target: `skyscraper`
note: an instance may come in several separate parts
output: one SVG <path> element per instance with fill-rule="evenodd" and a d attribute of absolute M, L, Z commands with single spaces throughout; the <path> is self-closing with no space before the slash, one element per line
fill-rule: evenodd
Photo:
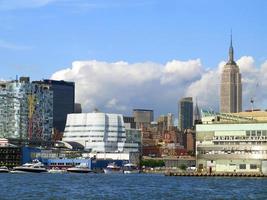
<path fill-rule="evenodd" d="M 220 111 L 223 113 L 232 113 L 241 112 L 242 110 L 242 90 L 241 75 L 239 71 L 239 67 L 238 66 L 234 60 L 234 52 L 232 44 L 232 36 L 231 34 L 231 39 L 229 51 L 229 59 L 226 65 L 224 66 L 223 71 L 221 75 L 221 79 L 220 98 Z"/>
<path fill-rule="evenodd" d="M 192 97 L 184 97 L 186 98 L 182 98 L 179 102 L 179 126 L 180 130 L 184 131 L 184 130 L 188 128 L 192 128 L 193 126 L 193 102 Z"/>
<path fill-rule="evenodd" d="M 53 120 L 53 93 L 48 85 L 41 82 L 30 82 L 29 77 L 22 77 L 18 80 L 2 83 L 0 89 L 0 138 L 15 139 L 15 140 L 35 142 L 45 141 L 48 142 L 51 140 Z"/>
<path fill-rule="evenodd" d="M 53 92 L 53 128 L 57 131 L 61 132 L 62 134 L 64 131 L 65 125 L 66 123 L 67 115 L 71 113 L 74 113 L 75 107 L 75 83 L 73 82 L 60 81 L 52 80 L 43 80 L 44 83 L 49 85 L 51 88 Z"/>

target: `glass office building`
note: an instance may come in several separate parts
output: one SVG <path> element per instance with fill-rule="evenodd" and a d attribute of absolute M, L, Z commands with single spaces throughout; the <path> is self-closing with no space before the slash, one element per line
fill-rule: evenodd
<path fill-rule="evenodd" d="M 49 141 L 51 140 L 53 120 L 53 93 L 48 85 L 35 82 L 30 83 L 29 78 L 22 78 L 19 80 L 9 82 L 5 82 L 1 83 L 0 94 L 0 137 L 3 138 L 14 139 L 37 141 Z"/>
<path fill-rule="evenodd" d="M 53 92 L 53 127 L 58 131 L 63 133 L 64 131 L 65 126 L 67 117 L 68 114 L 73 113 L 74 113 L 75 109 L 75 86 L 74 82 L 59 81 L 53 80 L 43 80 L 43 83 L 49 85 Z"/>
<path fill-rule="evenodd" d="M 193 101 L 192 97 L 185 97 L 187 98 L 182 98 L 179 102 L 178 111 L 179 109 L 179 126 L 180 130 L 184 131 L 186 129 L 191 129 L 193 126 Z"/>

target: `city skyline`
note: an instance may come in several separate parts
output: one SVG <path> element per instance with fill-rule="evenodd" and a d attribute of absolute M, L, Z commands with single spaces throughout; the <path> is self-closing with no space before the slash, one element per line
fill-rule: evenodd
<path fill-rule="evenodd" d="M 155 110 L 155 115 L 165 114 L 171 112 L 177 116 L 176 105 L 178 99 L 187 96 L 197 97 L 199 106 L 219 110 L 219 72 L 227 59 L 227 53 L 229 42 L 230 29 L 233 28 L 233 40 L 237 54 L 236 59 L 243 77 L 243 109 L 249 109 L 251 96 L 255 96 L 255 108 L 265 109 L 267 104 L 266 100 L 267 94 L 263 89 L 267 82 L 263 79 L 267 76 L 266 47 L 266 27 L 264 23 L 266 2 L 262 1 L 236 1 L 228 4 L 223 1 L 214 2 L 205 0 L 200 2 L 188 1 L 145 1 L 126 1 L 118 0 L 110 2 L 103 1 L 65 0 L 36 0 L 10 1 L 5 0 L 0 3 L 0 19 L 1 23 L 0 46 L 1 80 L 15 79 L 16 75 L 21 76 L 30 76 L 32 80 L 37 80 L 51 78 L 75 81 L 77 90 L 76 101 L 82 103 L 85 112 L 97 107 L 101 110 L 111 112 L 130 113 L 133 108 L 146 108 Z"/>

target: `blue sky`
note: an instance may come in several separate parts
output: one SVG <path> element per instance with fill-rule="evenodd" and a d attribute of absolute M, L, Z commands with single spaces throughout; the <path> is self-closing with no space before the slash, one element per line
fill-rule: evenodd
<path fill-rule="evenodd" d="M 261 0 L 239 0 L 216 0 L 205 0 L 195 1 L 185 0 L 181 1 L 177 0 L 84 0 L 1 0 L 0 5 L 0 54 L 1 78 L 7 79 L 16 75 L 29 75 L 34 79 L 48 78 L 56 71 L 71 64 L 75 60 L 89 60 L 93 59 L 111 62 L 124 60 L 130 63 L 148 61 L 163 63 L 173 59 L 185 60 L 199 58 L 206 67 L 215 68 L 220 60 L 227 58 L 227 52 L 229 44 L 229 35 L 232 27 L 236 57 L 244 55 L 252 55 L 258 63 L 266 59 L 267 36 L 266 38 L 267 1 Z"/>
<path fill-rule="evenodd" d="M 156 114 L 171 112 L 177 115 L 177 102 L 179 98 L 190 95 L 198 98 L 200 106 L 209 107 L 218 110 L 219 68 L 227 58 L 231 28 L 233 33 L 233 41 L 236 59 L 240 66 L 243 78 L 243 95 L 244 109 L 249 107 L 249 97 L 256 92 L 252 91 L 257 81 L 261 80 L 260 85 L 264 86 L 267 75 L 267 53 L 267 11 L 267 1 L 262 0 L 145 0 L 0 0 L 0 79 L 13 79 L 17 76 L 30 76 L 32 80 L 47 78 L 63 79 L 76 82 L 76 101 L 82 102 L 84 109 L 89 110 L 95 107 L 112 112 L 118 112 L 129 113 L 132 108 L 151 108 L 157 110 Z M 263 93 L 255 103 L 261 108 L 266 108 L 267 93 Z M 209 88 L 212 81 L 215 85 Z M 261 78 L 256 74 L 262 74 Z M 208 96 L 213 94 L 214 98 Z"/>

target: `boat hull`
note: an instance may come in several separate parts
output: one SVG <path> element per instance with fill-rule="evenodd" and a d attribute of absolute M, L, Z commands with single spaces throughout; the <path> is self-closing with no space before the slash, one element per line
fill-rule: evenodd
<path fill-rule="evenodd" d="M 126 170 L 125 169 L 124 174 L 136 174 L 140 173 L 140 170 Z"/>
<path fill-rule="evenodd" d="M 66 173 L 66 170 L 57 170 L 51 169 L 53 170 L 48 170 L 49 173 Z"/>
<path fill-rule="evenodd" d="M 10 172 L 13 173 L 42 173 L 49 172 L 44 168 L 36 168 L 20 167 L 16 167 Z"/>
<path fill-rule="evenodd" d="M 8 170 L 0 170 L 0 173 L 8 173 L 10 171 Z"/>
<path fill-rule="evenodd" d="M 74 168 L 70 168 L 66 170 L 68 171 L 66 172 L 75 173 L 90 173 L 93 171 L 89 169 Z"/>
<path fill-rule="evenodd" d="M 104 169 L 104 173 L 107 174 L 121 174 L 124 172 L 121 170 L 116 170 Z"/>

